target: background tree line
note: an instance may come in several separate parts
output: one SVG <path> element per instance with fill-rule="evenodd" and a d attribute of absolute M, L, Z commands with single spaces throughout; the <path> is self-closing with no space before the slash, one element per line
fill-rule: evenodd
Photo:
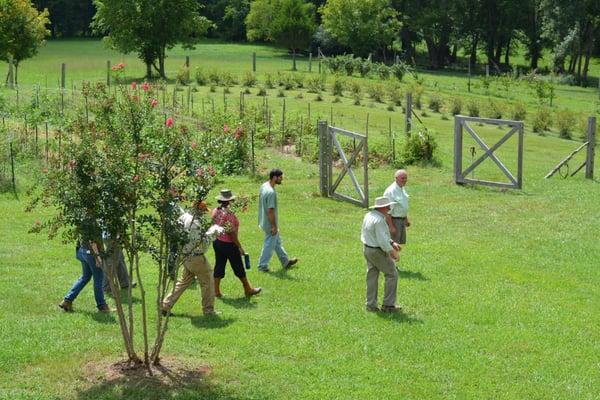
<path fill-rule="evenodd" d="M 493 71 L 505 71 L 511 68 L 511 57 L 518 48 L 524 48 L 530 69 L 537 69 L 543 54 L 555 72 L 573 74 L 578 82 L 586 82 L 590 57 L 600 54 L 600 2 L 596 0 L 438 0 L 195 0 L 186 2 L 191 11 L 210 21 L 206 36 L 231 41 L 270 41 L 289 48 L 293 54 L 320 47 L 326 54 L 347 53 L 365 57 L 371 54 L 375 58 L 390 62 L 397 54 L 409 63 L 415 62 L 436 69 L 458 62 L 459 53 L 468 56 L 461 62 L 474 65 L 481 55 Z M 34 0 L 37 9 L 48 9 L 51 22 L 49 28 L 53 37 L 105 35 L 110 29 L 103 31 L 89 27 L 97 11 L 93 0 Z M 145 0 L 125 0 L 123 4 L 144 4 Z M 416 49 L 424 49 L 426 57 L 422 58 Z M 167 7 L 184 0 L 171 0 Z"/>

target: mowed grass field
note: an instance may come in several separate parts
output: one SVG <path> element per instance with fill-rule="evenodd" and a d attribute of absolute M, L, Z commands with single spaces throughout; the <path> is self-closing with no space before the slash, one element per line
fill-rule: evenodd
<path fill-rule="evenodd" d="M 285 171 L 284 185 L 278 187 L 282 237 L 289 253 L 300 258 L 299 268 L 284 272 L 274 260 L 271 274 L 258 273 L 255 268 L 263 237 L 256 225 L 256 198 L 247 213 L 241 214 L 241 239 L 254 264 L 248 279 L 265 291 L 248 301 L 230 268 L 223 284 L 225 297 L 218 301 L 219 319 L 202 318 L 197 288 L 188 289 L 175 308 L 164 350 L 165 357 L 177 357 L 207 371 L 203 381 L 162 386 L 104 377 L 92 366 L 120 360 L 124 356 L 116 319 L 96 314 L 90 285 L 75 302 L 76 314 L 63 314 L 56 306 L 81 271 L 72 245 L 49 240 L 42 234 L 27 234 L 29 227 L 51 210 L 24 213 L 33 164 L 18 164 L 19 198 L 10 193 L 0 195 L 0 377 L 1 399 L 287 399 L 292 398 L 325 399 L 595 399 L 600 397 L 600 331 L 600 273 L 597 266 L 599 220 L 597 206 L 600 190 L 599 182 L 584 180 L 582 174 L 566 180 L 556 176 L 546 181 L 542 177 L 580 142 L 534 135 L 526 128 L 523 191 L 511 191 L 455 186 L 452 177 L 453 121 L 431 112 L 422 122 L 437 133 L 440 166 L 435 168 L 410 167 L 407 189 L 411 196 L 409 242 L 401 253 L 398 301 L 405 311 L 397 316 L 364 312 L 365 267 L 360 241 L 360 227 L 365 210 L 318 196 L 318 167 L 272 148 L 261 148 L 258 153 L 258 176 L 225 177 L 219 188 L 228 187 L 241 194 L 256 195 L 268 169 L 277 166 Z M 394 127 L 402 126 L 402 115 L 378 105 L 353 106 L 348 98 L 334 104 L 328 94 L 323 102 L 312 102 L 312 118 L 330 118 L 333 105 L 335 125 L 363 132 L 368 112 L 372 146 L 386 148 L 389 117 Z M 393 179 L 394 168 L 383 166 L 369 169 L 371 199 L 380 194 Z M 516 163 L 514 138 L 497 155 L 513 170 Z M 295 100 L 293 92 L 285 99 L 291 112 L 304 113 L 309 95 Z M 475 126 L 490 146 L 507 130 Z M 154 271 L 149 258 L 143 261 L 152 306 Z M 476 178 L 501 178 L 492 165 L 483 165 Z M 284 68 L 285 58 L 272 54 L 273 68 Z M 281 100 L 272 92 L 270 100 L 275 111 Z M 202 87 L 196 96 L 219 96 Z M 219 54 L 240 53 L 228 45 Z M 402 129 L 397 128 L 398 148 L 403 144 Z M 249 95 L 247 101 L 259 104 L 263 99 Z M 570 165 L 572 170 L 583 158 L 582 154 Z"/>

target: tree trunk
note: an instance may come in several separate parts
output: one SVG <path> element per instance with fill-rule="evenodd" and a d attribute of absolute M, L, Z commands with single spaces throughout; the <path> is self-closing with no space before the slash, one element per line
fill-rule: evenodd
<path fill-rule="evenodd" d="M 146 78 L 149 80 L 153 79 L 152 78 L 152 62 L 146 62 Z"/>
<path fill-rule="evenodd" d="M 478 36 L 476 33 L 473 35 L 470 56 L 470 64 L 473 68 L 476 64 L 477 60 L 477 50 L 478 40 Z"/>
<path fill-rule="evenodd" d="M 14 65 L 14 84 L 17 85 L 18 85 L 18 70 L 19 62 L 17 62 L 15 61 L 13 65 Z"/>
<path fill-rule="evenodd" d="M 455 43 L 452 48 L 452 52 L 450 56 L 450 62 L 454 63 L 455 61 L 456 63 L 457 57 L 458 45 Z"/>
<path fill-rule="evenodd" d="M 161 48 L 159 56 L 159 74 L 161 78 L 166 79 L 165 68 L 165 47 Z"/>
<path fill-rule="evenodd" d="M 511 38 L 509 38 L 506 45 L 506 49 L 505 58 L 504 62 L 508 69 L 510 66 L 510 50 Z"/>

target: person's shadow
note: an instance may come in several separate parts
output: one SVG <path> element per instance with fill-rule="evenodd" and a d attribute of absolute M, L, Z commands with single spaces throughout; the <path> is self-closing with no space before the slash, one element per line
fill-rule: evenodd
<path fill-rule="evenodd" d="M 398 274 L 399 278 L 404 279 L 410 279 L 423 281 L 427 281 L 430 280 L 426 277 L 420 272 L 415 272 L 406 270 L 402 270 L 398 269 Z"/>
<path fill-rule="evenodd" d="M 252 298 L 247 296 L 235 298 L 230 298 L 223 296 L 218 300 L 237 309 L 246 309 L 254 308 L 258 305 L 250 299 Z"/>
<path fill-rule="evenodd" d="M 403 310 L 399 310 L 399 311 L 391 313 L 392 312 L 376 312 L 376 315 L 381 318 L 386 320 L 395 322 L 400 323 L 417 324 L 421 324 L 424 322 L 417 318 L 412 317 Z"/>

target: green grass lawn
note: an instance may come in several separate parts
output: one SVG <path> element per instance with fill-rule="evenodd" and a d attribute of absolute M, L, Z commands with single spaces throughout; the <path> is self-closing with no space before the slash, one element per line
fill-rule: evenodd
<path fill-rule="evenodd" d="M 428 111 L 423 124 L 434 130 L 439 146 L 439 168 L 410 167 L 408 189 L 411 199 L 409 242 L 402 251 L 398 300 L 405 312 L 394 316 L 364 312 L 365 268 L 359 237 L 364 209 L 318 196 L 318 166 L 261 145 L 257 159 L 262 179 L 246 176 L 226 177 L 220 187 L 229 187 L 237 193 L 256 195 L 267 170 L 277 165 L 285 171 L 284 184 L 279 187 L 282 237 L 289 253 L 300 258 L 299 267 L 283 273 L 275 262 L 269 275 L 255 271 L 262 238 L 256 223 L 257 205 L 254 199 L 249 212 L 241 215 L 241 239 L 254 264 L 248 278 L 254 285 L 263 287 L 263 294 L 247 301 L 230 268 L 222 286 L 226 297 L 216 303 L 221 317 L 212 321 L 202 318 L 197 288 L 188 289 L 175 307 L 163 353 L 211 370 L 203 381 L 161 388 L 122 380 L 87 379 L 91 364 L 118 361 L 123 355 L 118 323 L 113 317 L 97 315 L 89 285 L 75 302 L 76 314 L 63 314 L 56 306 L 81 271 L 72 245 L 27 232 L 31 225 L 51 210 L 24 213 L 32 170 L 39 167 L 21 160 L 17 165 L 18 200 L 12 193 L 0 194 L 0 366 L 0 399 L 186 399 L 199 398 L 232 399 L 381 399 L 596 399 L 600 397 L 599 340 L 600 275 L 595 256 L 599 253 L 597 205 L 600 185 L 582 177 L 543 179 L 544 174 L 581 143 L 535 134 L 526 128 L 523 191 L 507 191 L 455 186 L 452 177 L 453 120 Z M 336 104 L 328 93 L 320 103 L 304 91 L 304 99 L 295 98 L 299 91 L 286 93 L 286 106 L 293 115 L 307 115 L 307 102 L 311 102 L 311 120 L 334 117 L 334 124 L 363 133 L 369 113 L 369 145 L 375 151 L 390 151 L 387 136 L 389 117 L 398 138 L 398 150 L 403 144 L 402 110 L 388 111 L 379 103 L 354 106 L 347 96 Z M 215 46 L 206 59 L 225 61 L 222 68 L 241 71 L 249 65 L 253 45 Z M 369 174 L 371 199 L 380 194 L 393 179 L 392 167 L 372 167 Z M 75 45 L 80 49 L 76 59 L 68 50 L 56 59 L 106 60 L 95 41 L 86 56 L 83 42 L 61 42 L 61 46 Z M 205 98 L 205 114 L 212 95 L 218 108 L 222 108 L 222 89 L 212 94 L 204 86 L 194 93 L 197 114 L 201 116 L 201 98 Z M 30 66 L 32 83 L 39 80 L 32 71 L 50 71 L 58 50 L 42 54 L 30 63 L 44 61 L 47 68 Z M 497 155 L 514 171 L 515 140 L 511 139 Z M 490 145 L 506 131 L 475 126 Z M 493 179 L 501 177 L 492 166 L 484 164 L 475 177 Z M 275 121 L 279 121 L 281 101 L 272 89 L 269 98 Z M 142 260 L 150 289 L 156 277 L 150 259 Z M 284 68 L 289 61 L 272 49 L 272 68 Z M 230 94 L 228 106 L 236 108 L 239 87 Z M 248 107 L 263 100 L 253 94 L 246 97 Z M 581 89 L 592 103 L 595 93 Z M 570 167 L 583 159 L 579 154 Z M 347 182 L 342 190 L 350 194 Z"/>

